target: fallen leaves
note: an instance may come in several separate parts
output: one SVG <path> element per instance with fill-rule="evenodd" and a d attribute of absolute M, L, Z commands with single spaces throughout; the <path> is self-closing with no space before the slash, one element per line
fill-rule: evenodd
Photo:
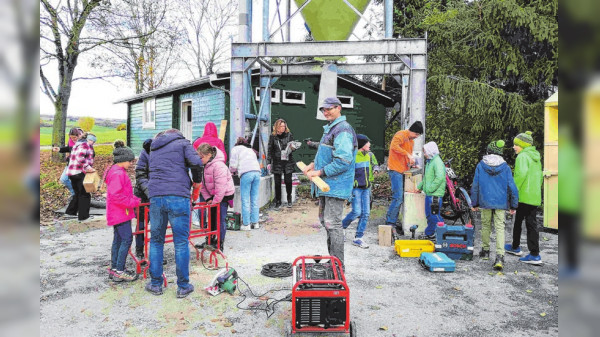
<path fill-rule="evenodd" d="M 541 318 L 542 317 L 545 317 L 547 314 L 544 312 L 540 313 Z"/>
<path fill-rule="evenodd" d="M 377 330 L 386 331 L 388 330 L 388 327 L 386 326 L 382 326 Z"/>
<path fill-rule="evenodd" d="M 529 289 L 527 289 L 526 292 L 528 293 L 532 293 L 533 291 Z"/>

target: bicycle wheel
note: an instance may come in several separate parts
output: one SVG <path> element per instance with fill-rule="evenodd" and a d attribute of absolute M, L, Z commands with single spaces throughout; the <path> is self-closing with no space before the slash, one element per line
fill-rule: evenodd
<path fill-rule="evenodd" d="M 473 215 L 471 209 L 471 201 L 469 196 L 463 188 L 459 188 L 457 191 L 458 204 L 457 217 L 456 219 L 460 218 L 463 225 L 465 225 L 469 223 L 473 224 Z"/>
<path fill-rule="evenodd" d="M 457 220 L 460 216 L 461 215 L 457 213 L 457 211 L 453 206 L 451 198 L 449 195 L 448 189 L 443 199 L 442 208 L 440 212 L 440 214 L 444 220 Z"/>

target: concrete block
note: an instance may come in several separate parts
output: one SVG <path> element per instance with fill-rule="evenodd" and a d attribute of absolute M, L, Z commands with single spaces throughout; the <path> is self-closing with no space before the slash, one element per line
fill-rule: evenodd
<path fill-rule="evenodd" d="M 425 212 L 425 193 L 416 193 L 404 192 L 404 198 L 403 211 L 402 224 L 404 232 L 408 235 L 410 232 L 409 228 L 413 225 L 418 225 L 417 233 L 423 233 L 427 225 L 426 217 Z"/>
<path fill-rule="evenodd" d="M 259 202 L 259 207 L 262 207 L 269 203 L 274 195 L 273 180 L 273 176 L 272 175 L 264 177 L 261 177 L 260 181 Z M 241 193 L 240 186 L 235 186 L 234 204 L 233 211 L 241 213 Z"/>

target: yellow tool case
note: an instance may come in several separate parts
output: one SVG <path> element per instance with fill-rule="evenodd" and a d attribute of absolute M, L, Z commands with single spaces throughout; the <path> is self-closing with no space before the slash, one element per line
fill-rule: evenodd
<path fill-rule="evenodd" d="M 397 253 L 400 257 L 420 257 L 420 254 L 424 252 L 434 252 L 434 245 L 432 241 L 428 240 L 395 240 L 395 249 Z"/>

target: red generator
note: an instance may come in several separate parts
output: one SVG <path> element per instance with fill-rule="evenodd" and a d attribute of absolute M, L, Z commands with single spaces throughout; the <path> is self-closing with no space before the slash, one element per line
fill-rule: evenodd
<path fill-rule="evenodd" d="M 291 324 L 287 324 L 285 328 L 285 335 L 290 336 L 300 333 L 341 333 L 348 334 L 352 337 L 356 336 L 356 330 L 354 322 L 350 322 L 349 290 L 340 261 L 336 256 L 300 256 L 293 261 L 292 266 L 293 273 L 292 278 L 293 285 L 292 290 L 292 317 Z"/>

